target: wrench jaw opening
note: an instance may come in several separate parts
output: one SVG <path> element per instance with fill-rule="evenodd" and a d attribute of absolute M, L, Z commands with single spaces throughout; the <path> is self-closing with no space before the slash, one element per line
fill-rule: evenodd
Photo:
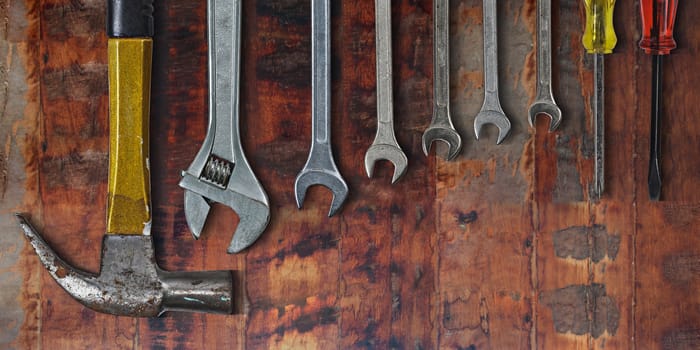
<path fill-rule="evenodd" d="M 227 250 L 228 254 L 233 254 L 238 253 L 245 249 L 254 243 L 265 230 L 270 220 L 270 208 L 267 200 L 263 201 L 258 200 L 233 192 L 233 200 L 230 205 L 239 217 L 239 221 L 233 237 Z"/>
<path fill-rule="evenodd" d="M 501 144 L 509 134 L 511 128 L 511 124 L 509 120 L 504 113 L 500 111 L 487 110 L 483 110 L 475 117 L 474 126 L 475 134 L 477 141 L 479 138 L 480 132 L 485 125 L 490 124 L 497 126 L 499 133 L 498 138 L 496 144 Z"/>
<path fill-rule="evenodd" d="M 333 193 L 333 198 L 328 216 L 331 217 L 338 212 L 347 198 L 349 190 L 347 185 L 338 171 L 331 171 L 320 169 L 309 169 L 305 167 L 296 178 L 295 183 L 295 195 L 298 209 L 301 209 L 308 189 L 312 186 L 317 185 L 323 186 L 329 189 Z"/>
<path fill-rule="evenodd" d="M 369 178 L 373 177 L 374 166 L 378 160 L 386 160 L 394 164 L 394 173 L 392 179 L 392 184 L 396 183 L 405 173 L 407 169 L 408 161 L 407 157 L 401 149 L 393 145 L 383 144 L 372 144 L 366 153 L 365 158 L 365 169 Z"/>
<path fill-rule="evenodd" d="M 534 127 L 536 117 L 541 114 L 547 115 L 550 119 L 550 123 L 549 132 L 552 132 L 556 130 L 560 124 L 562 120 L 562 113 L 559 107 L 552 101 L 548 100 L 544 100 L 538 99 L 530 106 L 529 111 L 529 116 L 528 120 L 531 127 Z"/>
<path fill-rule="evenodd" d="M 428 157 L 432 144 L 437 141 L 443 141 L 449 148 L 448 152 L 445 158 L 448 161 L 453 159 L 460 153 L 462 145 L 461 137 L 457 131 L 452 128 L 437 126 L 431 126 L 423 133 L 422 140 L 422 146 L 424 154 Z"/>
<path fill-rule="evenodd" d="M 422 136 L 422 146 L 424 154 L 428 157 L 432 144 L 436 141 L 443 141 L 449 148 L 447 153 L 445 159 L 449 161 L 455 158 L 460 153 L 462 146 L 462 140 L 460 135 L 456 130 L 451 120 L 449 106 L 445 105 L 440 105 L 436 103 L 433 108 L 433 117 L 429 126 L 424 132 Z"/>

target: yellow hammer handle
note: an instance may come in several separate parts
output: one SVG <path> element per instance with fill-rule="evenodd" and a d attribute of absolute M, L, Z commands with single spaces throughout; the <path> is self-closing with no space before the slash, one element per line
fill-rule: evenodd
<path fill-rule="evenodd" d="M 109 124 L 110 136 L 107 214 L 107 234 L 150 235 L 151 217 L 149 152 L 149 128 L 152 40 L 148 38 L 110 38 L 108 42 L 109 72 Z"/>

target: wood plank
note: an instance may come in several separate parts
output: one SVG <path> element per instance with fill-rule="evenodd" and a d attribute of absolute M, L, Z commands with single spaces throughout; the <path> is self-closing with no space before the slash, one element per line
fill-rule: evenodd
<path fill-rule="evenodd" d="M 5 2 L 0 10 L 3 19 L 0 31 L 0 73 L 3 88 L 0 92 L 0 103 L 3 107 L 0 117 L 0 159 L 0 233 L 0 248 L 0 283 L 3 287 L 0 293 L 0 303 L 3 307 L 0 316 L 0 348 L 36 348 L 39 343 L 40 314 L 39 310 L 42 267 L 35 257 L 25 253 L 28 245 L 17 227 L 12 213 L 37 207 L 38 196 L 37 187 L 37 173 L 26 165 L 36 161 L 38 154 L 36 148 L 31 146 L 36 144 L 39 113 L 39 61 L 38 28 L 35 24 L 38 20 L 38 6 L 28 6 L 22 1 Z"/>
<path fill-rule="evenodd" d="M 532 325 L 532 288 L 529 276 L 531 252 L 527 244 L 531 239 L 531 210 L 528 202 L 531 171 L 523 159 L 523 150 L 527 140 L 527 121 L 520 116 L 527 106 L 528 86 L 521 84 L 521 70 L 529 53 L 529 47 L 513 43 L 532 39 L 527 27 L 528 3 L 523 1 L 502 2 L 498 4 L 499 63 L 501 102 L 513 125 L 509 138 L 500 146 L 495 145 L 497 130 L 492 125 L 485 128 L 479 141 L 474 141 L 473 122 L 483 100 L 483 33 L 481 1 L 459 1 L 451 5 L 451 96 L 453 122 L 463 138 L 463 152 L 454 162 L 437 161 L 437 197 L 436 201 L 438 245 L 438 267 L 439 347 L 469 349 L 524 349 L 530 347 L 530 333 Z"/>

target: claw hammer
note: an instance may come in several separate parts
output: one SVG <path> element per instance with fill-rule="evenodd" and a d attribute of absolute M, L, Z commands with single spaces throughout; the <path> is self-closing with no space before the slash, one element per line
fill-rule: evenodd
<path fill-rule="evenodd" d="M 108 51 L 110 140 L 107 215 L 107 232 L 103 239 L 101 267 L 99 275 L 73 268 L 58 256 L 23 216 L 17 215 L 21 227 L 45 267 L 60 286 L 80 303 L 98 312 L 135 317 L 155 317 L 167 311 L 180 311 L 233 313 L 234 307 L 234 276 L 231 271 L 177 272 L 164 271 L 156 264 L 151 229 L 150 175 L 148 163 L 149 145 L 150 86 L 153 26 L 153 0 L 108 0 Z"/>

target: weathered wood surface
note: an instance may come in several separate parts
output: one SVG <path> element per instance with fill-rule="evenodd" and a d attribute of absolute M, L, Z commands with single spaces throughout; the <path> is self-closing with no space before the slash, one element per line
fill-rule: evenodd
<path fill-rule="evenodd" d="M 0 348 L 239 348 L 262 349 L 315 348 L 438 349 L 695 349 L 700 347 L 699 261 L 700 185 L 699 129 L 692 120 L 700 111 L 697 60 L 700 40 L 699 16 L 688 1 L 681 4 L 677 24 L 678 49 L 666 60 L 663 153 L 664 191 L 661 203 L 647 200 L 646 179 L 649 125 L 650 59 L 638 50 L 639 24 L 636 1 L 618 3 L 615 20 L 619 41 L 615 54 L 606 56 L 607 193 L 601 202 L 589 201 L 594 167 L 590 103 L 593 93 L 592 59 L 581 49 L 582 7 L 580 0 L 553 0 L 555 97 L 564 113 L 564 123 L 556 133 L 547 133 L 547 117 L 539 117 L 535 130 L 528 127 L 525 112 L 535 93 L 535 0 L 503 0 L 499 2 L 499 52 L 501 101 L 514 126 L 509 139 L 496 147 L 496 129 L 487 127 L 483 140 L 475 142 L 472 124 L 483 97 L 481 0 L 451 1 L 451 96 L 454 121 L 465 142 L 461 155 L 453 163 L 422 155 L 420 140 L 432 113 L 432 1 L 394 1 L 393 8 L 396 135 L 411 160 L 405 179 L 390 187 L 391 167 L 381 162 L 372 181 L 364 175 L 363 158 L 375 130 L 374 5 L 371 1 L 333 1 L 333 138 L 337 162 L 353 192 L 339 216 L 326 218 L 331 194 L 313 187 L 301 212 L 294 207 L 293 183 L 306 158 L 310 136 L 310 1 L 245 1 L 242 88 L 242 128 L 248 158 L 271 198 L 273 219 L 267 231 L 253 247 L 240 255 L 223 254 L 238 219 L 230 210 L 219 206 L 201 241 L 192 240 L 184 219 L 179 177 L 200 146 L 206 129 L 206 5 L 204 1 L 167 0 L 157 2 L 151 138 L 155 237 L 160 265 L 173 270 L 233 269 L 244 272 L 247 308 L 238 316 L 170 314 L 158 319 L 131 319 L 98 314 L 79 306 L 49 278 L 17 229 L 10 213 L 26 211 L 56 250 L 70 262 L 86 270 L 97 270 L 104 225 L 108 140 L 104 1 L 8 0 L 2 1 L 0 119 L 0 334 Z"/>

